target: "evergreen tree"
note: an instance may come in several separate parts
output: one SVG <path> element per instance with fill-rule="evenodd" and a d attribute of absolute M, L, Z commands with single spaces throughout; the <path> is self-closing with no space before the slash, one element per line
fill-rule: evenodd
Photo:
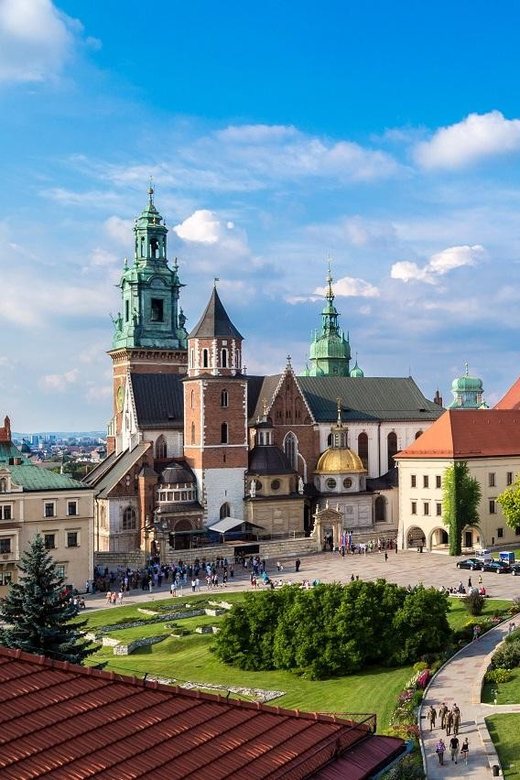
<path fill-rule="evenodd" d="M 0 630 L 0 645 L 46 656 L 51 659 L 79 664 L 94 651 L 90 642 L 83 638 L 83 631 L 87 621 L 74 621 L 79 609 L 70 599 L 70 595 L 67 591 L 64 578 L 58 574 L 57 568 L 50 555 L 45 548 L 44 541 L 41 535 L 37 535 L 23 554 L 18 582 L 10 584 L 7 596 L 0 605 L 0 618 L 8 625 Z"/>
<path fill-rule="evenodd" d="M 445 525 L 449 527 L 449 555 L 460 555 L 462 546 L 462 533 L 465 527 L 478 528 L 478 508 L 481 498 L 481 489 L 477 479 L 471 476 L 466 462 L 458 461 L 446 469 L 443 480 L 443 516 Z"/>

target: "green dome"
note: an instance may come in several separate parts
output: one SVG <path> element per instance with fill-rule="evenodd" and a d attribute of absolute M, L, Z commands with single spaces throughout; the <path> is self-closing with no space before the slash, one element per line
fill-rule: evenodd
<path fill-rule="evenodd" d="M 355 378 L 359 377 L 360 378 L 364 377 L 364 373 L 362 369 L 358 366 L 357 359 L 355 365 L 353 368 L 350 372 L 350 377 L 354 377 Z"/>
<path fill-rule="evenodd" d="M 481 378 L 470 376 L 468 365 L 466 362 L 466 370 L 464 375 L 453 380 L 452 387 L 453 400 L 448 407 L 450 409 L 470 409 L 487 408 L 482 398 L 483 392 L 483 384 Z"/>
<path fill-rule="evenodd" d="M 452 383 L 452 391 L 459 392 L 483 392 L 483 384 L 481 379 L 467 375 L 455 379 Z"/>

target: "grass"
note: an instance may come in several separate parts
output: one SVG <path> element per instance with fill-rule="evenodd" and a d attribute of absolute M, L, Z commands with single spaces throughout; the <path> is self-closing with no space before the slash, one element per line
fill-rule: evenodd
<path fill-rule="evenodd" d="M 214 640 L 212 635 L 193 634 L 179 638 L 170 637 L 159 644 L 141 649 L 129 656 L 114 656 L 111 648 L 102 648 L 88 660 L 91 665 L 106 661 L 108 669 L 137 676 L 150 675 L 200 683 L 212 684 L 283 691 L 284 695 L 273 702 L 279 706 L 310 711 L 363 713 L 374 712 L 378 715 L 378 733 L 388 732 L 390 718 L 398 695 L 413 674 L 411 666 L 394 669 L 370 668 L 359 674 L 322 681 L 310 681 L 285 671 L 257 672 L 242 671 L 219 661 L 210 650 Z M 116 606 L 86 616 L 90 629 L 128 620 L 146 620 L 147 616 L 137 611 L 136 606 Z M 208 600 L 223 600 L 234 603 L 243 599 L 244 594 L 219 591 L 179 597 L 160 605 L 164 609 L 169 607 L 173 610 L 187 603 L 195 608 Z M 114 631 L 111 635 L 126 642 L 143 637 L 162 634 L 171 634 L 172 629 L 165 627 L 171 620 L 118 631 Z M 463 627 L 471 618 L 461 601 L 452 600 L 449 616 L 450 625 L 455 629 Z M 185 619 L 175 619 L 176 623 L 193 631 L 197 626 L 218 624 L 224 617 L 199 616 Z M 484 616 L 492 616 L 495 612 L 507 609 L 511 602 L 488 600 L 485 605 Z M 139 606 L 148 609 L 159 606 L 152 601 Z"/>
<path fill-rule="evenodd" d="M 470 615 L 464 604 L 462 599 L 450 599 L 451 606 L 448 618 L 451 628 L 456 631 L 462 629 L 470 621 L 478 621 L 478 619 Z M 481 617 L 484 618 L 490 618 L 496 613 L 504 615 L 507 614 L 512 602 L 508 600 L 490 599 L 486 599 Z"/>
<path fill-rule="evenodd" d="M 516 778 L 520 778 L 520 742 L 518 735 L 520 731 L 520 713 L 508 713 L 510 714 L 494 715 L 486 719 L 488 729 L 498 754 L 503 770 L 503 777 L 511 779 Z"/>
<path fill-rule="evenodd" d="M 498 690 L 496 696 L 498 705 L 507 704 L 514 704 L 520 702 L 520 667 L 512 670 L 512 678 L 510 682 L 497 684 L 493 683 L 486 683 L 483 688 L 482 701 L 485 703 L 493 703 L 495 694 L 493 692 L 494 689 Z"/>

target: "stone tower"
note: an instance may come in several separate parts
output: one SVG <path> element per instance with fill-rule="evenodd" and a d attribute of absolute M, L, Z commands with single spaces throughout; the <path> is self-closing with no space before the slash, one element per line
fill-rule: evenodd
<path fill-rule="evenodd" d="M 203 505 L 205 522 L 210 525 L 225 516 L 243 519 L 244 475 L 248 467 L 247 381 L 242 372 L 242 337 L 230 320 L 222 304 L 215 286 L 207 306 L 200 320 L 188 337 L 188 375 L 184 380 L 184 456 L 197 478 L 200 500 Z"/>
<path fill-rule="evenodd" d="M 135 221 L 134 232 L 135 239 L 133 263 L 129 266 L 126 260 L 119 285 L 122 299 L 122 310 L 114 320 L 114 333 L 112 346 L 108 353 L 113 360 L 113 388 L 114 416 L 110 426 L 107 444 L 109 452 L 114 450 L 122 429 L 122 413 L 124 404 L 126 379 L 128 371 L 142 373 L 185 373 L 187 366 L 187 332 L 184 326 L 186 319 L 179 305 L 179 296 L 182 285 L 179 280 L 177 263 L 170 269 L 167 257 L 167 230 L 162 217 L 154 203 L 154 190 L 150 186 L 148 204 Z"/>

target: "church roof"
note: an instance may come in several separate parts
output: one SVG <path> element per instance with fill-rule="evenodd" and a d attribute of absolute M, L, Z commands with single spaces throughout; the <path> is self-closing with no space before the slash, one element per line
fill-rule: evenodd
<path fill-rule="evenodd" d="M 131 373 L 131 380 L 138 425 L 142 428 L 153 428 L 178 427 L 183 425 L 183 397 L 182 374 Z"/>
<path fill-rule="evenodd" d="M 232 323 L 222 303 L 214 286 L 210 299 L 204 312 L 201 318 L 189 335 L 189 338 L 212 338 L 216 337 L 241 339 L 243 338 L 239 332 Z"/>
<path fill-rule="evenodd" d="M 515 410 L 503 410 L 469 409 L 462 413 L 457 410 L 448 410 L 439 419 L 408 447 L 397 454 L 396 459 L 429 458 L 469 459 L 474 458 L 520 456 L 520 412 Z"/>
<path fill-rule="evenodd" d="M 321 774 L 342 758 L 341 776 L 359 780 L 370 776 L 404 751 L 404 740 L 372 734 L 374 717 L 367 717 L 358 723 L 343 717 L 296 711 L 175 687 L 88 667 L 54 661 L 16 650 L 0 648 L 0 721 L 2 727 L 2 750 L 0 754 L 0 772 L 3 778 L 27 778 L 50 774 L 57 778 L 143 778 L 152 776 L 174 780 L 210 777 L 215 780 L 242 775 L 253 780 L 289 776 L 297 780 L 312 777 L 330 778 L 335 775 Z M 359 744 L 353 762 L 344 763 Z"/>
<path fill-rule="evenodd" d="M 367 421 L 422 421 L 434 421 L 443 413 L 443 409 L 425 397 L 412 378 L 372 377 L 314 377 L 294 376 L 316 422 L 331 422 L 337 419 L 337 398 L 342 399 L 341 418 L 343 422 L 366 420 Z M 263 414 L 263 397 L 267 398 L 270 405 L 282 375 L 278 375 L 264 377 L 261 386 L 256 376 L 254 385 L 249 391 L 250 396 L 249 401 L 253 410 L 249 417 L 252 422 Z"/>
<path fill-rule="evenodd" d="M 112 466 L 99 480 L 90 486 L 97 488 L 97 498 L 107 498 L 113 488 L 117 485 L 119 481 L 125 477 L 129 470 L 152 445 L 148 442 L 141 442 L 132 450 L 127 450 L 117 457 Z"/>
<path fill-rule="evenodd" d="M 283 452 L 273 445 L 269 446 L 261 445 L 263 446 L 255 446 L 251 451 L 249 455 L 249 472 L 260 475 L 277 475 L 294 473 L 294 470 Z"/>
<path fill-rule="evenodd" d="M 33 463 L 25 457 L 15 445 L 10 442 L 0 442 L 0 467 L 7 468 L 10 473 L 12 482 L 17 486 L 22 487 L 24 492 L 43 491 L 50 490 L 54 491 L 61 490 L 78 490 L 87 489 L 87 485 L 65 474 L 60 474 Z"/>

